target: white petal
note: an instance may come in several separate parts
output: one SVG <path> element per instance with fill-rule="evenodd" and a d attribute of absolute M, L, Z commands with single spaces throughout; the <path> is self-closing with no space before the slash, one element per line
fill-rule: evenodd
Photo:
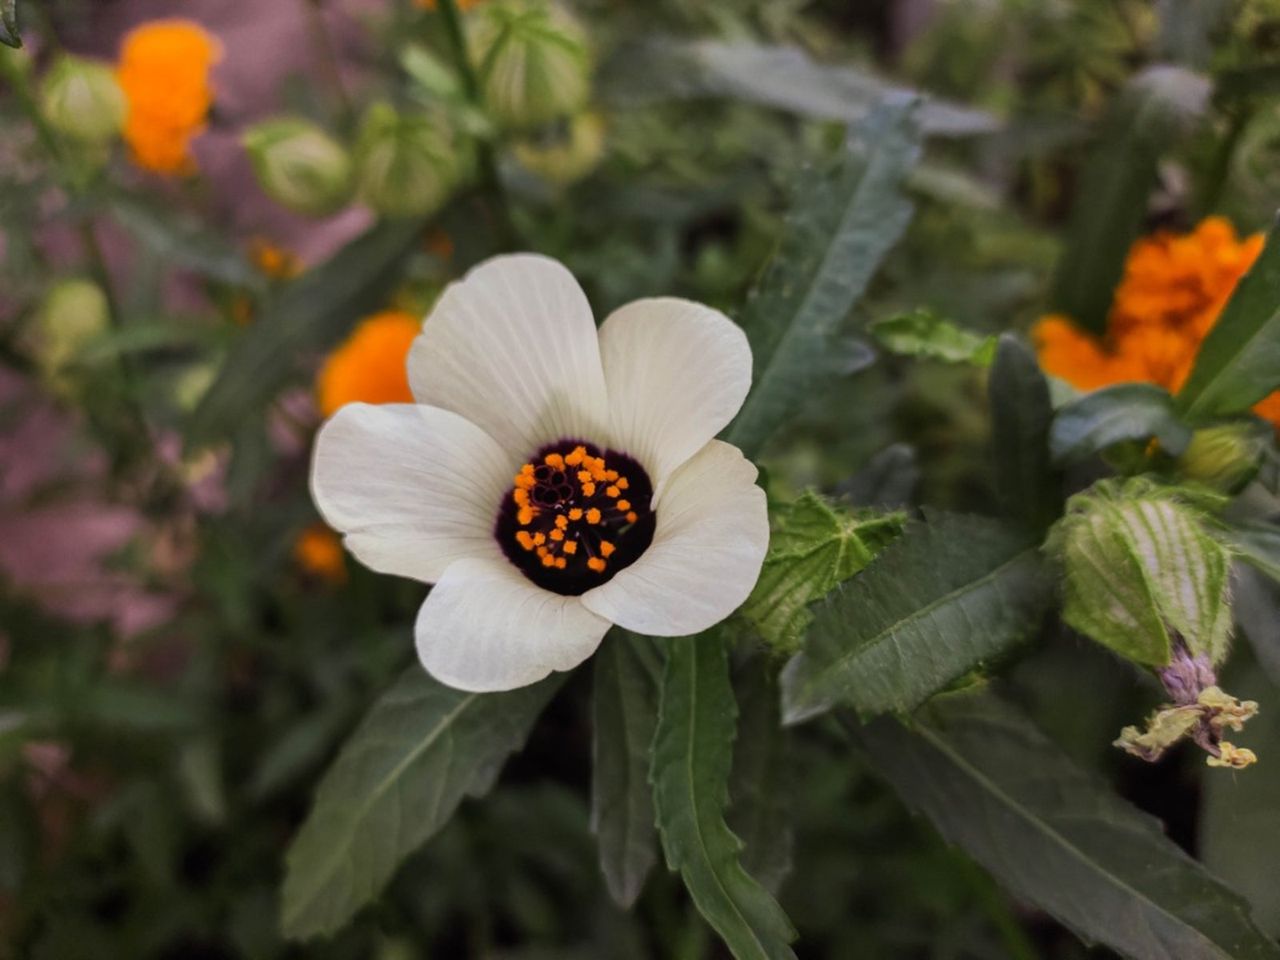
<path fill-rule="evenodd" d="M 462 558 L 500 555 L 492 533 L 502 499 L 510 488 L 512 477 L 510 459 L 486 433 L 459 415 L 433 407 L 411 404 L 371 405 L 353 402 L 340 409 L 318 432 L 313 456 L 311 484 L 314 501 L 328 524 L 346 535 L 345 545 L 362 563 L 374 570 L 433 583 L 451 563 Z"/>
<path fill-rule="evenodd" d="M 740 409 L 750 387 L 752 368 L 751 352 L 744 332 L 723 314 L 698 303 L 674 298 L 639 299 L 611 313 L 600 330 L 601 351 L 608 392 L 614 445 L 635 457 L 647 469 L 659 495 L 667 476 L 715 437 Z"/>
<path fill-rule="evenodd" d="M 420 611 L 415 628 L 418 655 L 425 669 L 441 682 L 459 689 L 481 692 L 507 690 L 534 683 L 554 671 L 569 670 L 593 654 L 611 624 L 585 608 L 580 597 L 561 596 L 535 586 L 504 558 L 463 560 L 451 566 L 431 592 Z"/>
<path fill-rule="evenodd" d="M 596 614 L 635 632 L 658 636 L 682 636 L 701 632 L 725 618 L 744 602 L 757 581 L 770 538 L 764 490 L 753 484 L 758 471 L 734 446 L 713 440 L 672 475 L 657 511 L 655 539 L 641 557 L 604 584 L 582 595 L 582 602 Z"/>
<path fill-rule="evenodd" d="M 410 384 L 418 401 L 458 412 L 484 429 L 510 454 L 522 459 L 544 444 L 562 438 L 589 438 L 599 435 L 607 419 L 606 396 L 597 335 L 591 309 L 582 290 L 568 270 L 555 261 L 532 253 L 496 257 L 473 268 L 464 279 L 449 286 L 430 315 L 408 358 Z"/>

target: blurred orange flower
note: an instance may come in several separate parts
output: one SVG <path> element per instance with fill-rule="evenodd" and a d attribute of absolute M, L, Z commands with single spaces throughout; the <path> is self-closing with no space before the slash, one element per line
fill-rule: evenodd
<path fill-rule="evenodd" d="M 321 414 L 327 418 L 345 404 L 352 402 L 383 403 L 412 402 L 413 397 L 409 387 L 406 362 L 411 344 L 421 329 L 421 320 L 405 311 L 392 310 L 375 314 L 364 319 L 347 340 L 333 351 L 322 366 L 317 379 L 317 399 Z"/>
<path fill-rule="evenodd" d="M 1065 315 L 1044 316 L 1032 332 L 1045 371 L 1087 391 L 1120 382 L 1141 381 L 1154 383 L 1176 393 L 1189 377 L 1198 350 L 1240 280 L 1260 253 L 1265 238 L 1259 233 L 1240 240 L 1230 222 L 1220 217 L 1208 217 L 1188 234 L 1161 232 L 1135 242 L 1128 255 L 1122 282 L 1117 286 L 1104 338 L 1078 329 Z M 1280 426 L 1280 393 L 1258 403 L 1254 411 Z"/>
<path fill-rule="evenodd" d="M 306 528 L 295 541 L 293 553 L 295 561 L 302 570 L 311 575 L 332 584 L 344 583 L 347 575 L 343 550 L 339 537 L 331 530 L 322 524 L 317 523 Z"/>
<path fill-rule="evenodd" d="M 209 70 L 223 55 L 220 42 L 196 23 L 178 18 L 146 22 L 125 36 L 116 75 L 130 105 L 123 135 L 138 166 L 161 174 L 183 174 L 195 170 L 189 147 L 191 140 L 202 131 L 214 95 L 209 82 Z"/>
<path fill-rule="evenodd" d="M 249 254 L 255 266 L 268 278 L 279 280 L 289 280 L 303 272 L 303 264 L 296 254 L 263 238 L 259 237 L 250 241 Z"/>

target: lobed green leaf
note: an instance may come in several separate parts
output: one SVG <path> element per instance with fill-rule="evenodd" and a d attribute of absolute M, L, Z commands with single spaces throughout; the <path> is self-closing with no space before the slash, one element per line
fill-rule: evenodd
<path fill-rule="evenodd" d="M 724 822 L 737 716 L 725 646 L 719 633 L 671 641 L 662 684 L 658 722 L 653 747 L 652 782 L 657 823 L 669 869 L 680 873 L 696 907 L 718 934 L 737 960 L 796 960 L 789 944 L 796 934 L 784 912 L 763 886 L 746 872 L 738 859 L 743 845 Z"/>
<path fill-rule="evenodd" d="M 289 849 L 283 890 L 282 923 L 285 935 L 295 940 L 334 933 L 380 892 L 400 863 L 445 824 L 465 797 L 482 795 L 491 788 L 507 756 L 523 744 L 536 719 L 567 675 L 558 673 L 537 684 L 505 693 L 474 694 L 443 686 L 414 663 L 378 701 L 348 741 L 318 786 L 312 810 Z"/>
<path fill-rule="evenodd" d="M 846 724 L 852 735 L 908 804 L 928 817 L 947 840 L 964 849 L 1014 895 L 1042 908 L 1091 943 L 1099 943 L 1136 960 L 1278 960 L 1280 948 L 1251 923 L 1247 904 L 1167 838 L 1158 822 L 1117 797 L 1107 785 L 1080 770 L 1022 714 L 983 690 L 939 696 L 918 714 L 911 727 L 886 717 L 864 727 Z"/>
<path fill-rule="evenodd" d="M 997 341 L 996 337 L 978 335 L 957 325 L 927 308 L 919 309 L 874 321 L 869 326 L 869 331 L 882 346 L 893 353 L 951 363 L 970 363 L 980 366 L 989 366 L 995 358 Z"/>
<path fill-rule="evenodd" d="M 838 705 L 849 705 L 866 714 L 912 709 L 936 692 L 1020 641 L 1034 628 L 1048 604 L 1051 588 L 1034 542 L 1026 534 L 998 521 L 982 517 L 942 514 L 912 526 L 863 573 L 838 587 L 816 608 L 803 652 L 794 657 L 783 673 L 783 712 L 786 722 L 799 722 Z"/>

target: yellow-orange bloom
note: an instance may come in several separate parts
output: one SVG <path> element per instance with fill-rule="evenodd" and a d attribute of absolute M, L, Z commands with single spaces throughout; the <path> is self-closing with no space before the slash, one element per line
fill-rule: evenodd
<path fill-rule="evenodd" d="M 294 560 L 302 570 L 320 579 L 333 584 L 344 583 L 347 575 L 343 548 L 337 535 L 325 525 L 316 523 L 306 528 L 295 541 L 293 552 Z"/>
<path fill-rule="evenodd" d="M 375 314 L 363 320 L 347 340 L 332 352 L 323 364 L 317 379 L 317 400 L 322 415 L 329 417 L 345 404 L 357 401 L 376 404 L 413 402 L 413 397 L 408 383 L 407 356 L 413 340 L 421 330 L 421 320 L 406 312 L 393 310 Z"/>
<path fill-rule="evenodd" d="M 137 165 L 161 174 L 182 174 L 195 170 L 189 142 L 202 131 L 214 95 L 208 79 L 211 67 L 222 57 L 221 43 L 195 22 L 179 19 L 149 21 L 129 32 L 123 42 L 116 76 L 128 100 L 128 113 L 123 134 Z"/>
<path fill-rule="evenodd" d="M 258 237 L 249 242 L 249 254 L 255 266 L 267 277 L 278 280 L 286 280 L 294 278 L 303 271 L 303 265 L 297 255 L 286 249 L 278 246 L 263 238 Z"/>
<path fill-rule="evenodd" d="M 1074 326 L 1069 318 L 1059 315 L 1045 316 L 1032 332 L 1044 370 L 1081 389 L 1090 390 L 1120 382 L 1140 381 L 1154 383 L 1176 393 L 1188 379 L 1201 345 L 1240 280 L 1260 253 L 1264 240 L 1261 233 L 1239 240 L 1231 223 L 1220 217 L 1209 217 L 1188 234 L 1158 233 L 1136 242 L 1129 252 L 1122 281 L 1116 289 L 1104 337 L 1099 338 Z M 1280 425 L 1280 397 L 1277 393 L 1258 404 L 1254 411 Z"/>

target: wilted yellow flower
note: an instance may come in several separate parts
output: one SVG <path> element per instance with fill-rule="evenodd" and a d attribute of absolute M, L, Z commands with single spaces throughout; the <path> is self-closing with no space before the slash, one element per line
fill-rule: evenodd
<path fill-rule="evenodd" d="M 320 579 L 333 584 L 342 584 L 347 578 L 343 548 L 337 535 L 326 526 L 317 523 L 306 528 L 298 537 L 294 545 L 293 554 L 295 561 L 302 570 Z"/>
<path fill-rule="evenodd" d="M 134 29 L 124 39 L 116 75 L 130 105 L 123 134 L 139 167 L 163 174 L 189 173 L 195 168 L 189 147 L 192 139 L 202 131 L 214 95 L 209 82 L 209 69 L 222 57 L 221 43 L 198 24 L 184 19 L 150 21 Z"/>
<path fill-rule="evenodd" d="M 1240 240 L 1230 222 L 1220 217 L 1208 217 L 1189 234 L 1157 233 L 1136 242 L 1128 255 L 1123 278 L 1115 293 L 1105 336 L 1101 338 L 1075 327 L 1069 318 L 1053 314 L 1042 319 L 1033 331 L 1043 369 L 1079 388 L 1089 390 L 1120 382 L 1141 381 L 1154 383 L 1176 393 L 1189 377 L 1202 342 L 1219 317 L 1237 284 L 1260 253 L 1264 240 L 1260 233 Z M 1280 394 L 1273 394 L 1254 407 L 1257 413 L 1280 426 Z"/>
<path fill-rule="evenodd" d="M 393 310 L 378 313 L 364 319 L 347 340 L 332 352 L 326 360 L 317 378 L 317 399 L 322 416 L 329 417 L 346 403 L 361 402 L 376 404 L 413 402 L 406 366 L 409 349 L 422 327 L 420 319 L 406 312 Z"/>

